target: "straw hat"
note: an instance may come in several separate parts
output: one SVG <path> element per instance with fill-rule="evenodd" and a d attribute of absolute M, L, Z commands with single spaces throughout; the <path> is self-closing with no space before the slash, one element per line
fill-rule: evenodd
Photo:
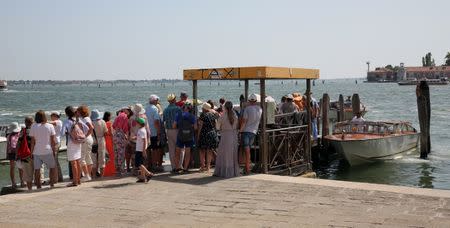
<path fill-rule="evenodd" d="M 17 133 L 20 132 L 20 128 L 18 122 L 12 122 L 9 126 L 8 128 L 9 132 L 13 133 Z"/>
<path fill-rule="evenodd" d="M 172 93 L 170 94 L 168 94 L 167 99 L 167 101 L 170 101 L 168 102 L 172 101 L 176 99 L 176 95 Z"/>
<path fill-rule="evenodd" d="M 258 100 L 258 96 L 257 95 L 253 93 L 253 94 L 250 95 L 248 99 L 249 101 L 256 102 Z"/>
<path fill-rule="evenodd" d="M 145 110 L 142 104 L 138 103 L 134 105 L 133 112 L 140 115 L 140 114 L 144 114 L 145 112 Z"/>
<path fill-rule="evenodd" d="M 292 94 L 288 94 L 286 97 L 287 99 L 291 100 L 295 99 L 294 98 Z"/>
<path fill-rule="evenodd" d="M 202 105 L 202 109 L 207 110 L 211 110 L 211 105 L 209 103 L 205 103 Z"/>

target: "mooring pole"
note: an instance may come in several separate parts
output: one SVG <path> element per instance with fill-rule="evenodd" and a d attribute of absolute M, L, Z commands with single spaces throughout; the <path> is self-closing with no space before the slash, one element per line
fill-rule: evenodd
<path fill-rule="evenodd" d="M 339 97 L 339 103 L 338 118 L 338 122 L 344 121 L 344 99 L 342 94 L 340 94 Z"/>
<path fill-rule="evenodd" d="M 420 81 L 420 84 L 417 85 L 416 90 L 418 113 L 420 128 L 420 157 L 425 159 L 431 150 L 430 133 L 430 119 L 431 113 L 430 94 L 429 87 L 426 81 Z"/>
<path fill-rule="evenodd" d="M 353 94 L 352 99 L 352 108 L 353 116 L 356 116 L 357 113 L 360 112 L 360 99 L 358 94 Z"/>
<path fill-rule="evenodd" d="M 322 138 L 325 136 L 329 135 L 329 121 L 328 117 L 329 109 L 330 98 L 328 94 L 326 92 L 324 95 L 323 93 L 322 104 Z"/>
<path fill-rule="evenodd" d="M 306 159 L 309 164 L 311 164 L 311 128 L 312 128 L 311 124 L 312 120 L 311 109 L 311 79 L 307 79 L 306 82 L 306 97 L 307 101 L 306 108 L 306 114 L 307 126 L 308 124 L 306 135 L 307 133 L 306 142 Z M 312 167 L 307 167 L 310 168 Z"/>
<path fill-rule="evenodd" d="M 260 152 L 262 164 L 262 172 L 264 173 L 268 173 L 268 138 L 266 133 L 267 127 L 267 111 L 265 99 L 265 93 L 266 95 L 265 88 L 265 79 L 260 79 L 260 102 L 262 110 L 261 123 L 261 134 Z"/>

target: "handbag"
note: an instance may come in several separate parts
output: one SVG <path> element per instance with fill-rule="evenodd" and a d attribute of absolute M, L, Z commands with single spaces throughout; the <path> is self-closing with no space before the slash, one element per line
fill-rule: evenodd
<path fill-rule="evenodd" d="M 96 143 L 92 145 L 92 153 L 97 154 L 98 152 L 98 141 L 95 130 L 93 128 L 93 132 L 95 139 L 95 141 Z"/>

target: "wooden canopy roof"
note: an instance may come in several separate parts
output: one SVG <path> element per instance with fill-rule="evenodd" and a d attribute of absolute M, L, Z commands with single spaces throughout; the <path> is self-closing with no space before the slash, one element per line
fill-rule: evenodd
<path fill-rule="evenodd" d="M 319 69 L 290 68 L 284 67 L 278 67 L 258 66 L 256 67 L 239 67 L 219 68 L 197 69 L 185 69 L 183 72 L 183 80 L 221 80 L 262 79 L 319 79 Z"/>

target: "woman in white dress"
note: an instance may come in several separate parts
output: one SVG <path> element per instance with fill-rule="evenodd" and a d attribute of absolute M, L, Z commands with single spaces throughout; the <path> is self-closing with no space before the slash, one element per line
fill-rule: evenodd
<path fill-rule="evenodd" d="M 228 101 L 224 104 L 225 109 L 223 115 L 219 117 L 218 124 L 218 128 L 220 131 L 220 141 L 217 153 L 216 164 L 214 174 L 214 176 L 223 177 L 227 178 L 239 176 L 240 172 L 238 161 L 238 120 L 237 116 L 233 110 L 233 106 L 232 102 Z"/>
<path fill-rule="evenodd" d="M 66 137 L 67 149 L 67 154 L 68 160 L 71 165 L 73 176 L 72 182 L 66 186 L 71 187 L 76 186 L 81 184 L 80 179 L 81 172 L 80 167 L 81 151 L 82 143 L 77 143 L 72 140 L 71 141 L 70 132 L 74 124 L 80 124 L 85 130 L 88 127 L 83 123 L 76 121 L 75 114 L 76 110 L 73 106 L 69 106 L 65 108 L 65 112 L 67 119 L 63 122 L 63 126 L 61 132 L 61 137 Z"/>

